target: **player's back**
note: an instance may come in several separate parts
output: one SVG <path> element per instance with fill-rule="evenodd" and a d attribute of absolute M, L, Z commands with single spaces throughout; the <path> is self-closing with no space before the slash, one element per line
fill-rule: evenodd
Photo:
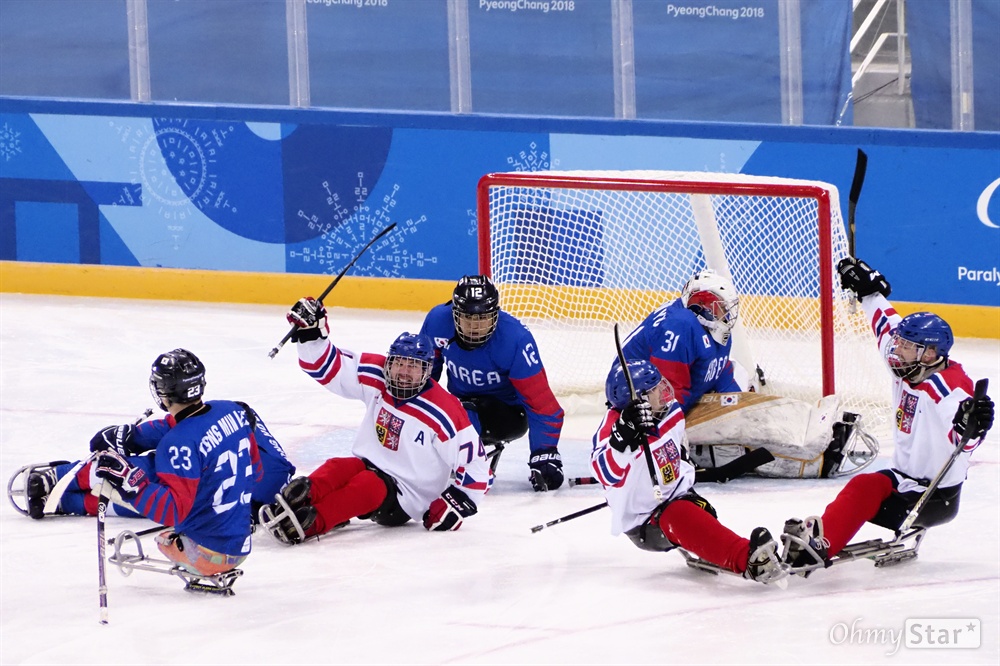
<path fill-rule="evenodd" d="M 184 419 L 165 434 L 157 448 L 156 473 L 162 478 L 172 475 L 185 480 L 197 480 L 197 489 L 190 511 L 175 528 L 203 546 L 227 554 L 248 554 L 251 518 L 250 505 L 253 483 L 251 430 L 245 409 L 235 402 L 220 400 L 203 403 L 210 409 Z"/>

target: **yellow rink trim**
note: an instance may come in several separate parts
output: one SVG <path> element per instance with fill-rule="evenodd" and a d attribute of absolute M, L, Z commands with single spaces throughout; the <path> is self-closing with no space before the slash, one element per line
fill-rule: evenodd
<path fill-rule="evenodd" d="M 122 298 L 289 305 L 304 295 L 318 296 L 332 281 L 333 276 L 88 265 L 0 261 L 0 292 Z M 504 285 L 502 303 L 555 303 L 544 312 L 529 313 L 514 307 L 514 314 L 578 320 L 584 312 L 591 319 L 609 321 L 619 317 L 625 302 L 629 312 L 644 314 L 678 296 L 677 292 L 665 291 Z M 345 276 L 327 299 L 330 305 L 353 308 L 424 311 L 450 299 L 454 281 Z M 744 323 L 767 327 L 795 329 L 815 320 L 818 304 L 812 299 L 744 296 L 741 300 Z M 1000 339 L 1000 307 L 893 302 L 901 315 L 924 310 L 935 312 L 949 322 L 958 336 Z M 771 321 L 760 321 L 761 313 L 776 313 Z M 750 322 L 751 315 L 759 320 Z"/>
<path fill-rule="evenodd" d="M 210 302 L 290 305 L 303 296 L 319 296 L 335 278 L 331 275 L 312 275 L 108 266 L 0 261 L 0 292 L 100 297 Z M 388 310 L 426 310 L 450 299 L 454 281 L 412 280 L 345 276 L 325 300 L 331 306 Z"/>

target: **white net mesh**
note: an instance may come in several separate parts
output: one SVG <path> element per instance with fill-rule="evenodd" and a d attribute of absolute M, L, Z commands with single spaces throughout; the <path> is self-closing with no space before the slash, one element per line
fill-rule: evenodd
<path fill-rule="evenodd" d="M 848 296 L 837 287 L 835 263 L 847 254 L 847 242 L 836 187 L 825 183 L 729 174 L 662 172 L 543 172 L 490 175 L 480 189 L 480 241 L 491 275 L 500 290 L 502 307 L 528 325 L 535 335 L 553 388 L 566 408 L 575 404 L 571 396 L 600 395 L 615 352 L 612 326 L 618 321 L 624 338 L 652 309 L 679 296 L 680 287 L 696 270 L 708 266 L 731 275 L 740 296 L 740 318 L 733 355 L 752 371 L 754 364 L 763 370 L 766 383 L 763 392 L 815 400 L 823 394 L 820 279 L 820 199 L 825 195 L 830 200 L 830 282 L 824 291 L 830 294 L 836 392 L 845 399 L 844 408 L 863 414 L 870 430 L 879 430 L 888 415 L 890 383 L 862 313 L 851 314 Z"/>

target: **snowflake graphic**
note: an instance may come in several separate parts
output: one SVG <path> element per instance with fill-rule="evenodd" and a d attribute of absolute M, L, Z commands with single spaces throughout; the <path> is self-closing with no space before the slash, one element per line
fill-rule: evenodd
<path fill-rule="evenodd" d="M 554 160 L 550 162 L 550 156 L 547 152 L 543 151 L 539 154 L 536 142 L 531 142 L 527 151 L 523 150 L 518 152 L 517 156 L 511 156 L 507 158 L 507 162 L 513 171 L 522 172 L 548 170 L 555 168 L 559 165 L 559 160 Z"/>
<path fill-rule="evenodd" d="M 418 227 L 427 220 L 426 214 L 400 221 L 394 220 L 393 210 L 398 204 L 396 196 L 401 189 L 398 183 L 393 184 L 389 193 L 375 206 L 368 197 L 369 189 L 365 182 L 365 173 L 358 173 L 358 181 L 353 190 L 355 200 L 347 204 L 343 203 L 338 193 L 332 192 L 328 182 L 324 181 L 320 184 L 326 193 L 327 210 L 310 214 L 300 209 L 297 214 L 305 221 L 309 229 L 318 232 L 320 244 L 315 247 L 306 246 L 300 250 L 289 250 L 289 256 L 305 264 L 318 263 L 326 274 L 337 273 L 356 256 L 357 252 L 377 234 L 395 221 L 397 226 L 388 234 L 377 242 L 359 259 L 352 270 L 353 275 L 376 277 L 403 277 L 408 269 L 436 264 L 439 257 L 421 252 L 412 252 L 406 248 L 406 239 L 418 233 Z"/>
<path fill-rule="evenodd" d="M 13 129 L 5 122 L 0 130 L 0 153 L 5 159 L 5 161 L 9 161 L 18 155 L 22 153 L 22 149 L 20 139 L 21 133 Z"/>

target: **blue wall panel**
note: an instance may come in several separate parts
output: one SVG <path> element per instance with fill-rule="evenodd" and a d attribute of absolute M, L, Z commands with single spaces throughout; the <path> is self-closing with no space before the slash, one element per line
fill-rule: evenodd
<path fill-rule="evenodd" d="M 844 209 L 858 146 L 869 153 L 868 176 L 858 210 L 858 254 L 889 275 L 899 300 L 982 305 L 1000 305 L 1000 136 L 996 134 L 719 124 L 304 111 L 275 109 L 80 103 L 0 98 L 0 259 L 37 260 L 47 227 L 19 206 L 24 202 L 70 204 L 76 209 L 77 256 L 53 250 L 50 261 L 268 272 L 335 274 L 374 233 L 393 221 L 398 225 L 384 250 L 364 255 L 353 271 L 356 275 L 449 280 L 477 269 L 475 194 L 477 180 L 486 172 L 612 168 L 716 171 L 819 180 L 837 185 Z M 584 227 L 600 227 L 598 217 L 580 218 Z M 52 218 L 64 227 L 67 218 L 60 212 Z"/>

